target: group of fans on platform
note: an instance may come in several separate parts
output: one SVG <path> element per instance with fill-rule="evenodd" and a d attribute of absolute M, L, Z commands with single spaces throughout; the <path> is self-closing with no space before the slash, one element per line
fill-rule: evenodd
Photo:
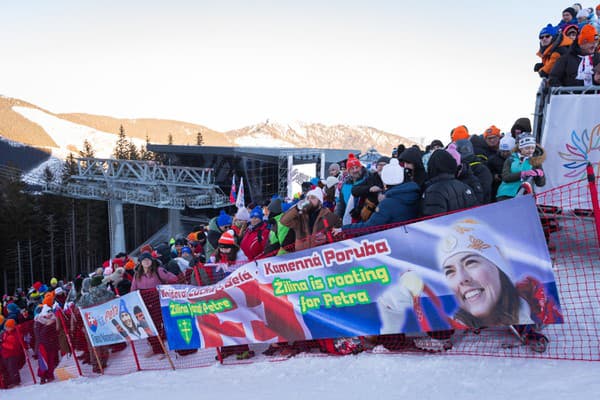
<path fill-rule="evenodd" d="M 562 11 L 562 19 L 557 25 L 547 24 L 539 33 L 540 46 L 537 55 L 541 58 L 541 62 L 535 64 L 534 70 L 552 86 L 570 87 L 600 85 L 600 50 L 599 46 L 600 20 L 600 4 L 594 8 L 583 8 L 578 2 Z"/>

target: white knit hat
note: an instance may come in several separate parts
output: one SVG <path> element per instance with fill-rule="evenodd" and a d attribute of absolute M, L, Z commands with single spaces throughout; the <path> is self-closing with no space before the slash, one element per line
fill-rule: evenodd
<path fill-rule="evenodd" d="M 250 220 L 249 212 L 248 212 L 247 208 L 243 207 L 239 209 L 238 210 L 234 217 L 238 220 L 242 221 L 246 221 L 246 222 Z"/>
<path fill-rule="evenodd" d="M 323 193 L 322 189 L 317 187 L 317 188 L 314 189 L 307 192 L 306 196 L 307 200 L 309 196 L 313 196 L 317 197 L 320 201 L 322 204 L 323 202 Z"/>
<path fill-rule="evenodd" d="M 475 253 L 485 258 L 491 262 L 502 271 L 514 282 L 514 273 L 513 268 L 509 261 L 505 258 L 501 251 L 502 243 L 500 238 L 486 225 L 474 219 L 464 219 L 453 224 L 442 238 L 438 246 L 438 267 L 442 269 L 444 264 L 447 259 L 459 253 Z"/>
<path fill-rule="evenodd" d="M 338 178 L 333 176 L 330 176 L 325 180 L 325 184 L 327 188 L 330 188 L 338 184 L 339 182 Z"/>
<path fill-rule="evenodd" d="M 515 148 L 516 143 L 515 139 L 510 135 L 505 135 L 500 141 L 499 146 L 499 150 L 502 151 L 511 151 Z"/>
<path fill-rule="evenodd" d="M 384 166 L 381 172 L 381 178 L 384 184 L 389 185 L 398 185 L 403 183 L 404 177 L 404 168 L 400 166 L 397 158 L 392 158 L 388 164 Z"/>

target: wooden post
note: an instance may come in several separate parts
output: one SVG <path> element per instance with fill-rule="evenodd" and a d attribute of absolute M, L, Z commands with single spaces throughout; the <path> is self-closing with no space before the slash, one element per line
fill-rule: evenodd
<path fill-rule="evenodd" d="M 175 370 L 175 367 L 172 360 L 165 347 L 162 339 L 159 334 L 157 337 L 157 338 L 165 355 L 167 358 L 172 369 Z"/>

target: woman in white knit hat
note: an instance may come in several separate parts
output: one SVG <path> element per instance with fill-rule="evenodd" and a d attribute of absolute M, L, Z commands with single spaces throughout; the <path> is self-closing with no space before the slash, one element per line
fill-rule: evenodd
<path fill-rule="evenodd" d="M 515 284 L 517 278 L 510 262 L 502 253 L 502 246 L 499 238 L 494 235 L 490 228 L 481 222 L 471 219 L 465 219 L 454 224 L 442 239 L 438 247 L 439 266 L 444 274 L 448 287 L 452 290 L 456 298 L 459 308 L 453 317 L 466 325 L 475 328 L 486 326 L 502 326 L 520 324 L 532 324 L 531 312 L 528 302 L 520 296 Z"/>

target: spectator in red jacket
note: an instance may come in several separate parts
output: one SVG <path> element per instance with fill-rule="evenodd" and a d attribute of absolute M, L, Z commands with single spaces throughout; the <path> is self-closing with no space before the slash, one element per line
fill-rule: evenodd
<path fill-rule="evenodd" d="M 241 240 L 240 247 L 250 261 L 254 260 L 264 253 L 264 249 L 268 242 L 269 230 L 266 224 L 263 220 L 264 215 L 261 207 L 257 206 L 252 211 L 250 214 L 250 222 Z"/>
<path fill-rule="evenodd" d="M 23 367 L 25 360 L 22 347 L 21 347 L 17 336 L 16 323 L 15 319 L 7 319 L 4 326 L 5 329 L 0 337 L 1 347 L 1 356 L 0 361 L 3 365 L 6 372 L 6 387 L 9 388 L 20 384 L 21 380 L 19 370 Z"/>

